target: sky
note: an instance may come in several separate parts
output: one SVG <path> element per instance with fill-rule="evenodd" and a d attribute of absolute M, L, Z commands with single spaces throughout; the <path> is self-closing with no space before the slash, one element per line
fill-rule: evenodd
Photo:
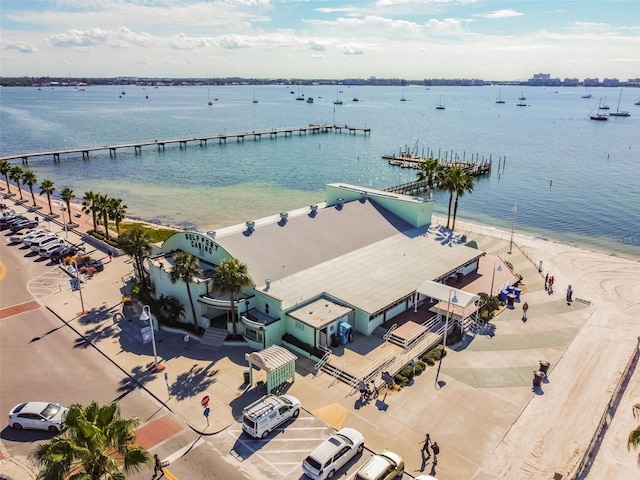
<path fill-rule="evenodd" d="M 417 80 L 428 78 L 475 78 L 487 80 L 524 80 L 539 72 L 560 78 L 617 78 L 621 80 L 640 77 L 640 0 L 179 0 L 0 0 L 0 76 L 208 78 L 218 77 L 333 79 L 378 77 Z"/>

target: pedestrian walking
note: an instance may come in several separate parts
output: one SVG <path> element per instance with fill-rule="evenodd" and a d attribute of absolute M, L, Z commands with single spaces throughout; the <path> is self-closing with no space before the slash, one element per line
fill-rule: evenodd
<path fill-rule="evenodd" d="M 436 465 L 437 465 L 437 455 L 439 454 L 440 450 L 438 445 L 437 442 L 434 442 L 431 447 L 433 454 L 433 464 Z"/>
<path fill-rule="evenodd" d="M 108 253 L 109 261 L 111 262 L 113 257 L 113 253 L 112 250 L 108 250 L 107 255 Z"/>
<path fill-rule="evenodd" d="M 189 350 L 189 345 L 190 337 L 188 333 L 186 333 L 183 339 L 186 351 L 187 350 Z"/>
<path fill-rule="evenodd" d="M 572 296 L 573 292 L 571 284 L 570 286 L 569 284 L 566 293 L 566 298 L 567 304 L 569 304 L 570 305 L 572 301 Z"/>
<path fill-rule="evenodd" d="M 548 289 L 549 277 L 549 273 L 547 273 L 545 277 L 545 291 L 549 290 Z"/>
<path fill-rule="evenodd" d="M 154 474 L 152 478 L 155 478 L 158 473 L 161 475 L 157 478 L 164 476 L 164 472 L 162 467 L 162 463 L 158 455 L 159 454 L 154 454 Z"/>
<path fill-rule="evenodd" d="M 421 453 L 425 454 L 426 452 L 426 458 L 430 458 L 431 455 L 429 451 L 430 441 L 430 437 L 429 433 L 427 433 L 425 438 L 426 439 L 421 442 L 423 445 L 421 449 Z"/>
<path fill-rule="evenodd" d="M 524 323 L 525 322 L 527 321 L 527 312 L 529 308 L 528 303 L 529 302 L 524 302 L 523 306 L 522 307 L 523 311 L 523 315 L 522 319 Z"/>

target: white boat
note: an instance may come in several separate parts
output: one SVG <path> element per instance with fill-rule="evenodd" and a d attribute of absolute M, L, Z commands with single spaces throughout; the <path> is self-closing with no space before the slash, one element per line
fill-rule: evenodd
<path fill-rule="evenodd" d="M 590 91 L 588 89 L 585 94 L 582 95 L 582 98 L 592 98 L 592 95 Z"/>
<path fill-rule="evenodd" d="M 407 100 L 404 95 L 404 91 L 403 89 L 403 93 L 401 98 L 400 101 L 407 101 Z"/>
<path fill-rule="evenodd" d="M 620 93 L 619 98 L 617 105 L 616 111 L 615 112 L 611 112 L 610 111 L 609 116 L 622 117 L 628 117 L 630 116 L 629 112 L 625 111 L 620 111 L 619 108 L 621 99 L 622 91 L 621 89 Z"/>
<path fill-rule="evenodd" d="M 336 105 L 342 105 L 343 103 L 343 102 L 339 97 L 339 91 L 337 90 L 336 100 L 333 103 Z"/>
<path fill-rule="evenodd" d="M 212 100 L 211 102 L 210 89 L 208 89 L 208 104 L 209 106 L 213 105 Z"/>
<path fill-rule="evenodd" d="M 440 96 L 438 105 L 435 108 L 438 110 L 444 110 L 445 108 L 443 104 L 442 106 L 441 97 L 442 96 Z"/>
<path fill-rule="evenodd" d="M 252 103 L 257 104 L 258 102 L 258 101 L 255 97 L 255 90 L 254 88 L 253 94 L 253 98 Z"/>
<path fill-rule="evenodd" d="M 501 88 L 499 91 L 499 94 L 495 102 L 495 103 L 500 104 L 504 104 L 505 102 L 501 97 Z"/>

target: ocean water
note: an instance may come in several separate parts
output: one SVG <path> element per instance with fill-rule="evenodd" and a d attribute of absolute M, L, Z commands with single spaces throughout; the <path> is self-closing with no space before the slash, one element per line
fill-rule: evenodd
<path fill-rule="evenodd" d="M 417 171 L 391 166 L 380 156 L 408 149 L 418 153 L 492 160 L 492 174 L 475 180 L 475 190 L 460 200 L 458 218 L 510 229 L 516 204 L 515 230 L 613 254 L 640 259 L 640 144 L 640 106 L 635 106 L 640 91 L 623 91 L 619 109 L 629 111 L 632 117 L 612 117 L 606 122 L 593 122 L 587 117 L 602 98 L 615 112 L 619 89 L 595 89 L 591 99 L 583 99 L 580 88 L 506 87 L 377 87 L 293 86 L 235 86 L 215 87 L 135 87 L 97 86 L 79 90 L 68 88 L 0 88 L 0 156 L 30 152 L 180 138 L 327 123 L 371 128 L 371 136 L 330 133 L 253 141 L 249 136 L 240 144 L 231 139 L 222 146 L 213 141 L 202 147 L 193 141 L 185 148 L 169 145 L 161 153 L 152 145 L 136 155 L 133 150 L 119 150 L 115 158 L 104 152 L 91 153 L 89 161 L 78 155 L 64 155 L 58 164 L 46 156 L 28 161 L 37 178 L 54 180 L 57 191 L 69 186 L 79 199 L 88 190 L 122 198 L 131 217 L 159 223 L 206 231 L 322 201 L 326 183 L 339 182 L 382 188 L 414 180 Z M 435 194 L 435 213 L 447 214 L 448 193 Z M 294 100 L 298 94 L 315 97 L 314 104 Z M 527 97 L 527 107 L 515 106 L 521 93 Z M 500 89 L 505 104 L 494 103 Z M 338 96 L 345 104 L 332 104 Z M 434 109 L 440 101 L 447 109 Z"/>

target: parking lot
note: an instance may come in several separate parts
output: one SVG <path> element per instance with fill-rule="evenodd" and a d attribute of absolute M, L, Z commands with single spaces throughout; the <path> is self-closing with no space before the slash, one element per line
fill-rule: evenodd
<path fill-rule="evenodd" d="M 269 434 L 266 439 L 255 439 L 243 432 L 241 424 L 235 424 L 210 440 L 211 446 L 230 462 L 238 463 L 238 468 L 253 478 L 286 479 L 307 479 L 302 470 L 302 463 L 308 454 L 330 435 L 336 431 L 304 410 L 300 412 L 299 418 L 287 422 Z M 340 470 L 336 472 L 335 478 L 342 478 L 351 479 L 360 466 L 370 457 L 371 453 L 367 451 L 365 438 L 365 449 L 362 455 L 357 455 Z"/>

